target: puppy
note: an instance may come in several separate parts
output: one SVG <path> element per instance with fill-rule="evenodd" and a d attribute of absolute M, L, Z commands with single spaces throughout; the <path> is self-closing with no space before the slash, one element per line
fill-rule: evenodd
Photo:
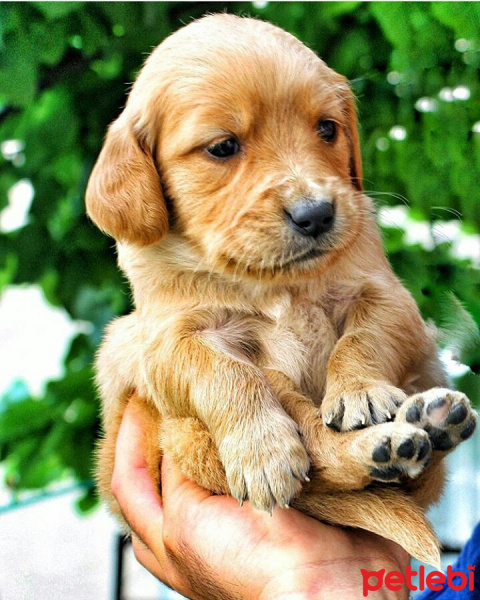
<path fill-rule="evenodd" d="M 98 475 L 101 492 L 116 511 L 110 488 L 115 440 L 126 402 L 136 402 L 149 414 L 151 429 L 147 432 L 149 472 L 158 484 L 162 448 L 168 450 L 185 474 L 203 486 L 266 510 L 291 505 L 327 523 L 366 528 L 394 540 L 420 559 L 438 565 L 438 546 L 421 509 L 439 498 L 443 477 L 442 457 L 473 432 L 477 420 L 465 395 L 447 389 L 433 338 L 411 297 L 392 272 L 383 252 L 372 201 L 362 193 L 362 169 L 353 95 L 345 78 L 333 71 L 297 39 L 268 23 L 217 13 L 192 23 L 167 38 L 149 57 L 132 88 L 125 110 L 111 126 L 89 182 L 86 198 L 89 215 L 100 228 L 117 240 L 119 263 L 131 283 L 136 311 L 110 324 L 97 360 L 98 384 L 103 401 L 104 439 L 101 444 Z"/>

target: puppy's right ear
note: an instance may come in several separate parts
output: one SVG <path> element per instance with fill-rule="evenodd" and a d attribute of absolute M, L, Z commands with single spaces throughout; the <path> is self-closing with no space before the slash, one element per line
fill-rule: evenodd
<path fill-rule="evenodd" d="M 90 177 L 86 192 L 86 204 L 88 214 L 98 227 L 119 241 L 125 241 L 143 245 L 148 245 L 158 241 L 165 235 L 168 229 L 168 214 L 161 187 L 160 178 L 151 151 L 138 138 L 131 120 L 123 113 L 110 127 L 103 147 Z"/>

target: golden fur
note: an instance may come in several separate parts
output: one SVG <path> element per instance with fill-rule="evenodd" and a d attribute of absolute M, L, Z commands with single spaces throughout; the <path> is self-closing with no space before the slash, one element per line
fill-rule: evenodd
<path fill-rule="evenodd" d="M 118 241 L 119 263 L 131 282 L 136 311 L 111 323 L 97 360 L 105 433 L 100 452 L 99 475 L 101 493 L 116 511 L 111 486 L 115 440 L 125 403 L 137 401 L 150 416 L 148 458 L 151 475 L 157 482 L 161 448 L 167 448 L 186 475 L 215 492 L 231 494 L 266 510 L 289 504 L 327 522 L 370 529 L 402 544 L 408 551 L 425 560 L 438 563 L 438 548 L 421 509 L 439 497 L 443 475 L 441 457 L 474 429 L 475 419 L 464 395 L 441 389 L 419 393 L 445 383 L 432 334 L 420 317 L 413 299 L 394 275 L 384 255 L 371 200 L 362 193 L 362 171 L 354 101 L 348 83 L 294 37 L 268 23 L 226 15 L 211 15 L 182 28 L 159 45 L 147 60 L 132 89 L 125 110 L 111 126 L 88 185 L 86 206 L 93 221 Z M 306 234 L 306 223 L 288 220 L 302 202 L 310 207 L 325 202 L 334 207 L 330 225 L 319 236 Z M 451 442 L 437 449 L 428 432 L 439 426 Z M 224 159 L 211 155 L 225 141 L 238 144 Z M 453 410 L 462 415 L 461 423 L 450 423 Z"/>

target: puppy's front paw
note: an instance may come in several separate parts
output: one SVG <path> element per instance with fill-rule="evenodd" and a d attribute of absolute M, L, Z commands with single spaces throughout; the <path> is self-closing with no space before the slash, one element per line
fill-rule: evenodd
<path fill-rule="evenodd" d="M 428 391 L 416 394 L 408 398 L 399 410 L 395 421 L 410 423 L 422 428 L 428 433 L 433 449 L 440 451 L 449 451 L 455 448 L 458 444 L 472 435 L 476 427 L 477 421 L 477 415 L 472 408 L 468 399 L 463 393 L 442 388 L 433 388 Z"/>
<path fill-rule="evenodd" d="M 307 473 L 310 467 L 310 462 L 294 422 L 287 415 L 279 414 L 274 418 L 268 417 L 268 423 L 256 424 L 248 428 L 239 428 L 225 437 L 218 446 L 231 494 L 241 502 L 247 499 L 257 508 L 271 512 L 276 504 L 282 507 L 288 506 L 292 498 L 298 494 L 304 481 L 308 481 Z"/>
<path fill-rule="evenodd" d="M 346 431 L 361 428 L 391 420 L 396 413 L 399 407 L 407 397 L 403 391 L 393 386 L 379 382 L 372 382 L 350 387 L 327 389 L 327 393 L 321 404 L 321 413 L 324 423 L 331 428 L 338 431 Z"/>

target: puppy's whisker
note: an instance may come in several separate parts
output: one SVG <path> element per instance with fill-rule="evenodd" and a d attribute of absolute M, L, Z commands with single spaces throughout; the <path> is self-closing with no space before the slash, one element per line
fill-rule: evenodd
<path fill-rule="evenodd" d="M 383 215 L 382 220 L 382 226 L 387 226 L 393 229 L 395 229 L 401 231 L 405 231 L 405 228 L 403 227 L 392 219 L 388 218 L 385 218 Z"/>
<path fill-rule="evenodd" d="M 406 206 L 410 206 L 409 200 L 404 196 L 400 194 L 391 192 L 371 191 L 365 190 L 365 194 L 373 198 L 377 198 L 390 197 L 396 200 L 400 201 Z"/>
<path fill-rule="evenodd" d="M 454 208 L 437 206 L 432 206 L 431 209 L 432 216 L 434 215 L 434 211 L 441 211 L 446 212 L 452 215 L 456 219 L 460 219 L 460 221 L 463 217 L 462 213 Z"/>

